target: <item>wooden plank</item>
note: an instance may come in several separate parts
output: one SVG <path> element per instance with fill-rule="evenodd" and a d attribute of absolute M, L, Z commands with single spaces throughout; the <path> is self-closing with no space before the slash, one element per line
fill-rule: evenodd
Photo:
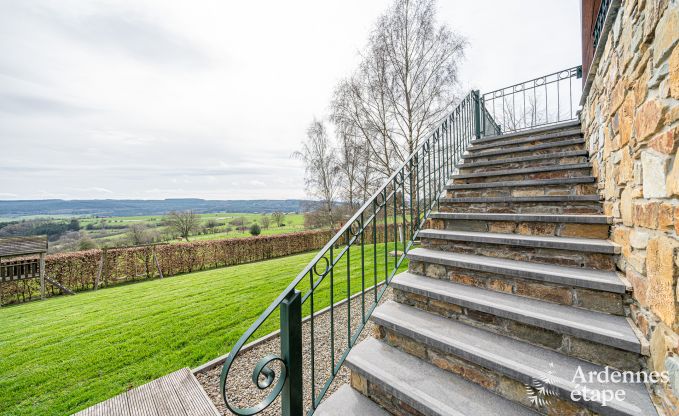
<path fill-rule="evenodd" d="M 76 413 L 75 416 L 217 416 L 221 415 L 188 367 L 172 373 Z"/>
<path fill-rule="evenodd" d="M 173 381 L 173 385 L 184 406 L 184 408 L 188 416 L 219 416 L 220 414 L 209 399 L 196 379 L 188 368 L 185 368 L 169 375 Z"/>
<path fill-rule="evenodd" d="M 152 383 L 148 383 L 127 392 L 128 402 L 132 415 L 147 416 L 164 416 L 159 414 L 154 403 L 153 398 L 154 393 Z"/>
<path fill-rule="evenodd" d="M 28 237 L 8 237 L 0 238 L 0 257 L 7 257 L 27 255 L 43 253 L 47 253 L 47 236 L 30 236 Z"/>
<path fill-rule="evenodd" d="M 182 404 L 174 389 L 167 375 L 153 382 L 153 391 L 154 393 L 153 398 L 156 408 L 161 415 L 168 416 L 187 416 Z"/>

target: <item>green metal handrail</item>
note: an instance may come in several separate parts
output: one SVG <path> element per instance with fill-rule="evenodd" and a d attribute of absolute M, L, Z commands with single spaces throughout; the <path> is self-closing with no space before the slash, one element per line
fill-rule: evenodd
<path fill-rule="evenodd" d="M 438 207 L 439 200 L 449 177 L 471 140 L 485 134 L 486 123 L 495 123 L 490 114 L 482 105 L 479 92 L 471 91 L 452 112 L 439 122 L 406 160 L 363 205 L 236 342 L 225 362 L 221 372 L 220 387 L 226 406 L 235 414 L 244 416 L 257 414 L 269 406 L 280 395 L 283 415 L 302 415 L 304 411 L 304 400 L 302 338 L 302 305 L 307 302 L 311 311 L 308 319 L 310 334 L 310 390 L 311 406 L 307 413 L 312 414 L 324 396 L 393 277 L 399 270 L 432 210 Z M 263 401 L 251 407 L 239 407 L 231 403 L 227 390 L 229 373 L 238 354 L 251 337 L 278 308 L 280 312 L 280 333 L 281 355 L 266 355 L 256 365 L 252 374 L 252 381 L 259 390 L 271 389 Z M 325 281 L 330 285 L 330 342 L 331 360 L 328 380 L 321 380 L 320 389 L 316 388 L 316 373 L 314 329 L 315 312 L 314 293 Z M 334 289 L 336 275 L 346 262 L 346 293 L 341 300 L 347 303 L 347 347 L 336 356 L 334 309 L 336 304 Z M 351 262 L 360 262 L 361 287 L 360 292 L 361 319 L 359 325 L 352 331 L 351 317 L 352 288 Z M 379 239 L 384 246 L 384 265 L 378 271 L 377 245 Z M 277 362 L 281 364 L 280 374 L 276 374 L 271 366 Z M 388 258 L 387 249 L 394 247 L 393 263 Z M 373 259 L 367 258 L 365 251 L 372 245 Z M 383 228 L 381 240 L 377 227 Z M 308 285 L 304 294 L 299 289 Z M 394 237 L 389 238 L 390 226 Z M 494 134 L 500 133 L 492 127 Z"/>
<path fill-rule="evenodd" d="M 571 121 L 578 118 L 577 110 L 581 89 L 579 85 L 574 85 L 573 80 L 582 78 L 582 66 L 577 66 L 515 84 L 485 93 L 481 98 L 482 108 L 488 112 L 489 118 L 482 117 L 482 131 L 497 129 L 503 133 L 507 133 L 519 131 Z"/>

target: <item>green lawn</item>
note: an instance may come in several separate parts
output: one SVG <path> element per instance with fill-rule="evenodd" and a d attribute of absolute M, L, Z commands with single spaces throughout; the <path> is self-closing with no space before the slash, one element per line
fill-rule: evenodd
<path fill-rule="evenodd" d="M 312 253 L 122 286 L 0 309 L 0 415 L 63 415 L 79 410 L 183 367 L 194 367 L 227 352 L 230 347 L 247 328 L 313 257 Z M 361 288 L 360 251 L 351 250 L 351 291 Z M 341 261 L 335 274 L 335 301 L 339 301 L 346 292 L 346 263 Z M 317 310 L 329 304 L 329 285 L 324 283 L 315 294 L 315 305 Z M 385 247 L 377 245 L 379 277 L 384 277 Z M 277 329 L 279 319 L 275 316 L 264 324 L 258 336 Z M 367 246 L 364 255 L 366 266 L 372 265 L 373 249 Z M 368 273 L 366 286 L 370 286 L 372 275 Z M 390 270 L 394 258 L 388 257 Z"/>

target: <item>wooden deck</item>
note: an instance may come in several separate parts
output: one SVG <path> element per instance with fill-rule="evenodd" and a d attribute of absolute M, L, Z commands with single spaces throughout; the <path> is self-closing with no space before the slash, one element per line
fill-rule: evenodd
<path fill-rule="evenodd" d="M 121 394 L 77 413 L 74 416 L 221 416 L 199 383 L 187 367 L 146 384 Z"/>

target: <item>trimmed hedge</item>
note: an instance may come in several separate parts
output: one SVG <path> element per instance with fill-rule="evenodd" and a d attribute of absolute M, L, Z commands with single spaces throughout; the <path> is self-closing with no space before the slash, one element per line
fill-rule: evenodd
<path fill-rule="evenodd" d="M 209 269 L 259 261 L 321 249 L 335 233 L 328 230 L 317 230 L 298 233 L 207 241 L 200 241 L 141 247 L 107 249 L 99 283 L 100 288 L 122 283 L 150 279 L 159 277 L 153 256 L 154 251 L 164 277 Z M 46 274 L 73 292 L 94 289 L 102 257 L 102 249 L 48 255 L 46 259 Z M 0 284 L 0 305 L 25 302 L 39 297 L 39 282 L 37 278 Z M 377 226 L 376 231 L 378 242 L 384 242 L 384 226 Z M 47 296 L 61 294 L 60 290 L 47 283 Z M 372 229 L 368 229 L 365 238 L 365 243 L 372 243 Z M 394 241 L 393 225 L 389 226 L 388 241 Z"/>

